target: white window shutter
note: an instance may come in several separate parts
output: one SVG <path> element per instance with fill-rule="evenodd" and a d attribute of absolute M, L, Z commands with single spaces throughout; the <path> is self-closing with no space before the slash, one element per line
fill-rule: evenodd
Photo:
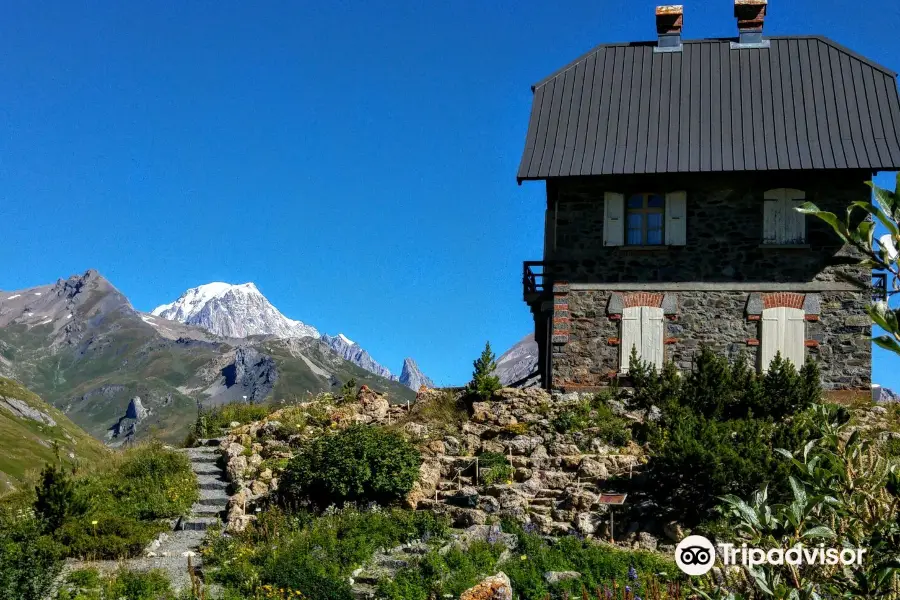
<path fill-rule="evenodd" d="M 660 372 L 663 365 L 664 331 L 664 316 L 662 308 L 652 307 L 641 307 L 641 344 L 640 355 L 642 360 L 654 366 Z"/>
<path fill-rule="evenodd" d="M 784 243 L 785 236 L 784 221 L 784 208 L 785 198 L 783 189 L 775 189 L 765 192 L 764 199 L 764 218 L 763 239 L 764 243 L 771 244 L 779 244 Z"/>
<path fill-rule="evenodd" d="M 624 206 L 624 195 L 620 193 L 610 192 L 605 192 L 604 197 L 604 244 L 607 246 L 624 246 L 625 215 Z"/>
<path fill-rule="evenodd" d="M 762 373 L 766 372 L 779 350 L 779 343 L 780 325 L 779 312 L 783 310 L 782 308 L 773 308 L 763 310 L 761 321 L 762 323 L 760 354 L 760 366 Z"/>
<path fill-rule="evenodd" d="M 784 189 L 784 196 L 785 228 L 785 243 L 805 243 L 806 239 L 806 216 L 795 209 L 800 206 L 805 202 L 806 196 L 805 192 L 801 190 L 791 189 Z"/>
<path fill-rule="evenodd" d="M 786 344 L 782 350 L 782 355 L 793 362 L 795 367 L 799 370 L 803 365 L 805 361 L 805 317 L 804 312 L 800 309 L 784 308 L 786 321 L 783 328 L 785 332 L 784 343 Z"/>
<path fill-rule="evenodd" d="M 632 307 L 623 309 L 621 324 L 620 353 L 620 373 L 627 373 L 629 368 L 630 356 L 633 348 L 637 348 L 638 355 L 640 356 L 642 350 L 641 343 L 641 314 L 640 307 Z"/>
<path fill-rule="evenodd" d="M 666 245 L 686 245 L 686 192 L 682 191 L 671 192 L 666 194 L 665 205 L 665 229 Z"/>

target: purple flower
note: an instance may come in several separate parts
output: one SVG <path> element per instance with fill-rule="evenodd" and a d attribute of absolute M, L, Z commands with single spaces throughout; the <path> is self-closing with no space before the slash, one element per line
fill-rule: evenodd
<path fill-rule="evenodd" d="M 633 566 L 628 569 L 628 579 L 632 580 L 633 581 L 637 580 L 638 576 L 636 569 Z"/>

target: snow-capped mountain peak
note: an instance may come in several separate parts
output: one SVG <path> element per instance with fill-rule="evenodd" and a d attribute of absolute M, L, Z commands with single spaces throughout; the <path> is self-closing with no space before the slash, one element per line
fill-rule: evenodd
<path fill-rule="evenodd" d="M 188 290 L 174 302 L 159 306 L 152 311 L 152 315 L 171 320 L 202 327 L 220 336 L 240 338 L 256 335 L 273 335 L 283 338 L 308 337 L 320 338 L 320 333 L 313 327 L 286 317 L 266 299 L 252 282 L 236 285 L 220 282 L 211 282 Z"/>
<path fill-rule="evenodd" d="M 341 339 L 344 343 L 350 346 L 356 345 L 356 343 L 351 340 L 341 333 L 339 333 L 337 337 Z"/>

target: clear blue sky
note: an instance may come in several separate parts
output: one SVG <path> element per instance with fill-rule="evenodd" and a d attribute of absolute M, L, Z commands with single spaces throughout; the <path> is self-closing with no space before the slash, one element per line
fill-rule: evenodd
<path fill-rule="evenodd" d="M 409 354 L 440 384 L 464 382 L 485 339 L 501 352 L 531 329 L 531 317 L 521 298 L 521 261 L 542 256 L 543 184 L 514 182 L 531 100 L 530 85 L 599 43 L 654 39 L 654 3 L 644 0 L 373 2 L 7 2 L 0 20 L 0 288 L 9 290 L 49 282 L 92 267 L 102 272 L 143 311 L 175 298 L 187 288 L 215 280 L 254 283 L 285 313 L 330 333 L 344 332 L 394 371 Z M 823 34 L 895 70 L 900 70 L 896 32 L 900 26 L 900 6 L 893 0 L 858 2 L 771 0 L 766 30 L 770 34 Z M 736 28 L 730 0 L 687 2 L 685 37 L 734 36 Z M 876 361 L 876 379 L 900 387 L 899 371 L 882 357 Z"/>

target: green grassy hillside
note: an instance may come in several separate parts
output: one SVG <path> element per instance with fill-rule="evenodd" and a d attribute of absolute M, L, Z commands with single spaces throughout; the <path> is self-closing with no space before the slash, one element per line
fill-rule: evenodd
<path fill-rule="evenodd" d="M 38 396 L 12 380 L 0 377 L 0 495 L 21 486 L 27 479 L 28 472 L 38 472 L 46 462 L 57 460 L 57 447 L 60 460 L 65 464 L 90 464 L 100 460 L 109 452 L 104 446 L 78 427 L 61 412 L 41 400 Z M 20 401 L 55 422 L 56 426 L 50 426 L 47 422 L 24 417 L 9 407 L 19 405 L 14 401 Z"/>

